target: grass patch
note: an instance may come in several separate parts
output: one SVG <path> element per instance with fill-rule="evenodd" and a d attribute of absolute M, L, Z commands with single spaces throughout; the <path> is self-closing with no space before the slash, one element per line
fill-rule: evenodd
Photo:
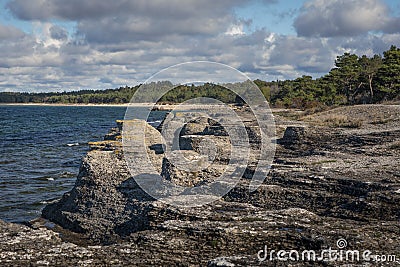
<path fill-rule="evenodd" d="M 298 120 L 303 116 L 303 112 L 298 110 L 288 110 L 290 109 L 282 111 L 274 112 L 273 111 L 273 115 L 277 115 L 286 118 L 284 119 L 293 120 Z"/>
<path fill-rule="evenodd" d="M 391 118 L 385 118 L 385 116 L 383 115 L 381 115 L 377 117 L 371 122 L 370 123 L 370 124 L 377 125 L 381 124 L 385 124 L 393 121 L 393 119 Z"/>
<path fill-rule="evenodd" d="M 319 118 L 314 118 L 315 122 L 321 125 L 336 128 L 360 128 L 363 124 L 362 120 L 358 119 L 349 118 L 349 116 L 345 115 L 339 115 L 333 114 L 331 115 L 326 116 Z"/>

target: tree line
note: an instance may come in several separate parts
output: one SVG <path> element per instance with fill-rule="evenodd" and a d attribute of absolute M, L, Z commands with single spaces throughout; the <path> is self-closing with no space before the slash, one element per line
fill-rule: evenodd
<path fill-rule="evenodd" d="M 0 92 L 0 103 L 45 103 L 52 104 L 56 103 L 61 104 L 109 104 L 128 103 L 136 90 L 140 86 L 130 87 L 127 86 L 114 89 L 98 90 L 83 90 L 67 92 L 41 93 L 28 93 L 6 92 Z"/>
<path fill-rule="evenodd" d="M 324 105 L 328 106 L 337 105 L 347 105 L 373 103 L 379 103 L 385 101 L 396 100 L 400 100 L 400 49 L 395 46 L 391 46 L 391 48 L 383 53 L 383 57 L 380 55 L 375 55 L 371 57 L 364 55 L 360 57 L 354 54 L 346 53 L 336 58 L 334 66 L 329 73 L 319 79 L 314 79 L 310 76 L 303 76 L 293 80 L 271 82 L 255 81 L 258 86 L 269 92 L 271 103 L 276 106 L 299 108 L 306 108 L 318 105 Z"/>
<path fill-rule="evenodd" d="M 382 55 L 375 55 L 371 57 L 345 53 L 337 57 L 333 68 L 325 76 L 315 79 L 310 76 L 303 76 L 293 80 L 277 81 L 270 82 L 259 80 L 254 81 L 272 106 L 281 107 L 306 109 L 318 106 L 349 105 L 355 104 L 376 103 L 393 100 L 400 100 L 400 49 L 394 45 Z M 114 89 L 100 90 L 84 90 L 68 92 L 48 93 L 20 93 L 4 92 L 0 93 L 0 103 L 51 103 L 74 104 L 111 104 L 128 103 L 140 85 L 132 87 L 127 86 Z M 220 85 L 207 83 L 200 85 L 179 85 L 162 97 L 159 102 L 170 103 L 179 103 L 197 97 L 208 97 L 215 98 L 226 103 L 234 103 L 241 100 L 227 89 Z M 149 95 L 156 95 L 158 86 L 172 86 L 171 82 L 159 82 L 146 85 Z"/>

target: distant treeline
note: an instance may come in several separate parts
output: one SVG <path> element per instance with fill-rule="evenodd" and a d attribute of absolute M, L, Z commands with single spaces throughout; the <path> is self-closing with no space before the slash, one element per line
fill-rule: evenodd
<path fill-rule="evenodd" d="M 335 59 L 335 65 L 328 74 L 315 80 L 310 76 L 303 76 L 294 80 L 276 81 L 268 82 L 260 80 L 254 81 L 273 106 L 305 109 L 324 106 L 371 103 L 376 103 L 393 100 L 400 100 L 400 48 L 393 46 L 382 55 L 375 55 L 371 57 L 345 53 Z M 0 103 L 52 103 L 95 104 L 128 103 L 140 85 L 133 87 L 124 86 L 116 89 L 98 90 L 85 90 L 69 92 L 51 93 L 18 93 L 4 92 L 0 93 Z M 226 103 L 234 103 L 241 99 L 224 87 L 209 83 L 201 85 L 180 85 L 163 96 L 159 102 L 172 103 L 179 103 L 197 97 L 205 96 L 218 99 Z M 149 91 L 157 92 L 157 86 L 170 86 L 170 82 L 161 82 L 148 85 Z"/>
<path fill-rule="evenodd" d="M 130 87 L 126 86 L 115 89 L 99 90 L 83 90 L 67 92 L 38 93 L 25 93 L 3 92 L 0 93 L 0 103 L 43 103 L 78 104 L 83 104 L 122 103 L 128 103 L 136 90 L 138 86 L 134 87 Z"/>
<path fill-rule="evenodd" d="M 115 89 L 99 90 L 84 90 L 67 92 L 49 93 L 25 93 L 3 92 L 0 93 L 0 103 L 34 103 L 65 104 L 116 104 L 129 103 L 132 97 L 140 85 L 133 87 L 126 86 Z M 226 103 L 234 103 L 235 101 L 236 95 L 229 90 L 219 85 L 208 83 L 196 86 L 194 85 L 181 85 L 177 86 L 162 97 L 159 102 L 166 103 L 179 103 L 193 98 L 202 97 L 208 97 L 217 99 Z M 147 89 L 146 99 L 143 99 L 144 102 L 150 101 L 147 99 L 153 99 L 152 95 L 156 95 L 160 87 L 166 87 L 170 88 L 174 87 L 173 84 L 167 81 L 161 81 L 161 82 L 146 84 L 146 91 Z"/>

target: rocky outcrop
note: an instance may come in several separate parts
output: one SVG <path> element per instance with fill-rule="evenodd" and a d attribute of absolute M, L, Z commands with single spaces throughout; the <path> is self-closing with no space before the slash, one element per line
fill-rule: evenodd
<path fill-rule="evenodd" d="M 334 129 L 308 125 L 305 131 L 297 127 L 286 127 L 293 124 L 282 117 L 276 116 L 286 130 L 279 142 L 274 162 L 264 183 L 255 191 L 249 191 L 251 168 L 257 160 L 257 149 L 260 133 L 250 115 L 243 115 L 247 133 L 252 136 L 250 144 L 252 158 L 243 177 L 234 189 L 219 200 L 201 207 L 179 208 L 167 205 L 153 199 L 137 185 L 125 162 L 121 142 L 122 122 L 106 136 L 104 141 L 90 143 L 91 149 L 84 159 L 74 188 L 55 203 L 48 205 L 43 211 L 43 217 L 55 223 L 48 231 L 49 222 L 34 223 L 29 227 L 0 222 L 0 264 L 6 266 L 25 265 L 29 262 L 34 265 L 110 265 L 235 266 L 261 265 L 266 266 L 331 266 L 337 266 L 338 262 L 282 262 L 277 260 L 260 262 L 256 254 L 267 245 L 269 249 L 301 250 L 320 250 L 331 247 L 335 250 L 337 239 L 345 238 L 351 250 L 370 250 L 375 254 L 395 254 L 399 259 L 400 235 L 400 210 L 398 204 L 400 200 L 400 168 L 398 164 L 400 135 L 398 127 L 385 124 L 385 132 L 347 129 Z M 208 150 L 211 143 L 217 148 L 211 164 L 196 173 L 182 171 L 164 156 L 165 151 L 159 132 L 146 124 L 147 153 L 156 169 L 166 180 L 178 185 L 192 187 L 209 183 L 225 169 L 230 152 L 229 139 L 219 125 L 205 117 L 187 123 L 181 130 L 179 150 L 173 151 L 200 163 L 210 161 Z M 375 266 L 373 262 L 349 262 L 354 266 Z"/>
<path fill-rule="evenodd" d="M 89 235 L 91 239 L 108 243 L 134 232 L 150 228 L 151 214 L 154 210 L 159 210 L 158 206 L 152 205 L 155 201 L 142 190 L 134 181 L 123 157 L 121 138 L 122 122 L 118 121 L 118 128 L 112 130 L 111 134 L 106 135 L 108 140 L 97 142 L 89 143 L 91 149 L 83 160 L 74 188 L 63 196 L 61 200 L 45 207 L 42 213 L 44 217 L 72 231 Z M 146 132 L 147 152 L 155 166 L 161 171 L 162 157 L 152 148 L 160 143 L 160 134 L 152 127 L 143 121 L 146 126 Z M 114 140 L 109 139 L 113 134 Z"/>
<path fill-rule="evenodd" d="M 123 128 L 122 121 L 117 121 L 118 127 L 112 129 L 106 136 L 104 141 L 88 143 L 91 149 L 83 160 L 79 174 L 74 188 L 63 196 L 61 200 L 47 206 L 43 209 L 42 216 L 72 231 L 88 235 L 91 240 L 103 243 L 112 243 L 133 233 L 149 229 L 162 222 L 170 219 L 189 218 L 202 218 L 204 214 L 196 212 L 192 213 L 188 211 L 171 207 L 156 201 L 140 188 L 132 176 L 132 171 L 128 167 L 122 152 L 121 136 Z M 224 172 L 230 158 L 230 140 L 222 126 L 209 119 L 201 119 L 185 124 L 179 136 L 180 149 L 171 152 L 171 156 L 184 157 L 196 166 L 205 166 L 196 171 L 184 170 L 176 166 L 165 157 L 161 135 L 158 131 L 146 123 L 139 121 L 125 121 L 126 124 L 145 124 L 147 154 L 156 170 L 166 180 L 180 186 L 193 187 L 211 183 Z M 136 164 L 148 164 L 137 160 Z M 131 147 L 132 151 L 137 150 Z"/>

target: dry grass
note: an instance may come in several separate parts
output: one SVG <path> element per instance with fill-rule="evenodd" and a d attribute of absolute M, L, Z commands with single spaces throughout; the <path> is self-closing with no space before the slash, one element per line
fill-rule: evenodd
<path fill-rule="evenodd" d="M 350 118 L 349 116 L 345 115 L 336 114 L 333 114 L 329 115 L 313 119 L 313 122 L 319 125 L 337 128 L 360 128 L 363 124 L 362 120 L 358 119 Z"/>
<path fill-rule="evenodd" d="M 289 109 L 285 109 L 287 110 L 279 110 L 281 111 L 272 110 L 274 115 L 280 116 L 286 119 L 291 120 L 298 120 L 303 116 L 304 116 L 303 112 L 299 110 Z"/>
<path fill-rule="evenodd" d="M 400 106 L 380 105 L 360 105 L 356 106 L 350 106 L 340 107 L 330 110 L 304 116 L 301 119 L 313 124 L 333 127 L 358 128 L 370 125 L 385 126 L 386 128 L 397 127 L 400 120 L 399 113 L 400 115 Z"/>
<path fill-rule="evenodd" d="M 390 122 L 394 120 L 390 117 L 388 117 L 383 114 L 379 114 L 369 123 L 376 125 L 389 123 Z"/>

